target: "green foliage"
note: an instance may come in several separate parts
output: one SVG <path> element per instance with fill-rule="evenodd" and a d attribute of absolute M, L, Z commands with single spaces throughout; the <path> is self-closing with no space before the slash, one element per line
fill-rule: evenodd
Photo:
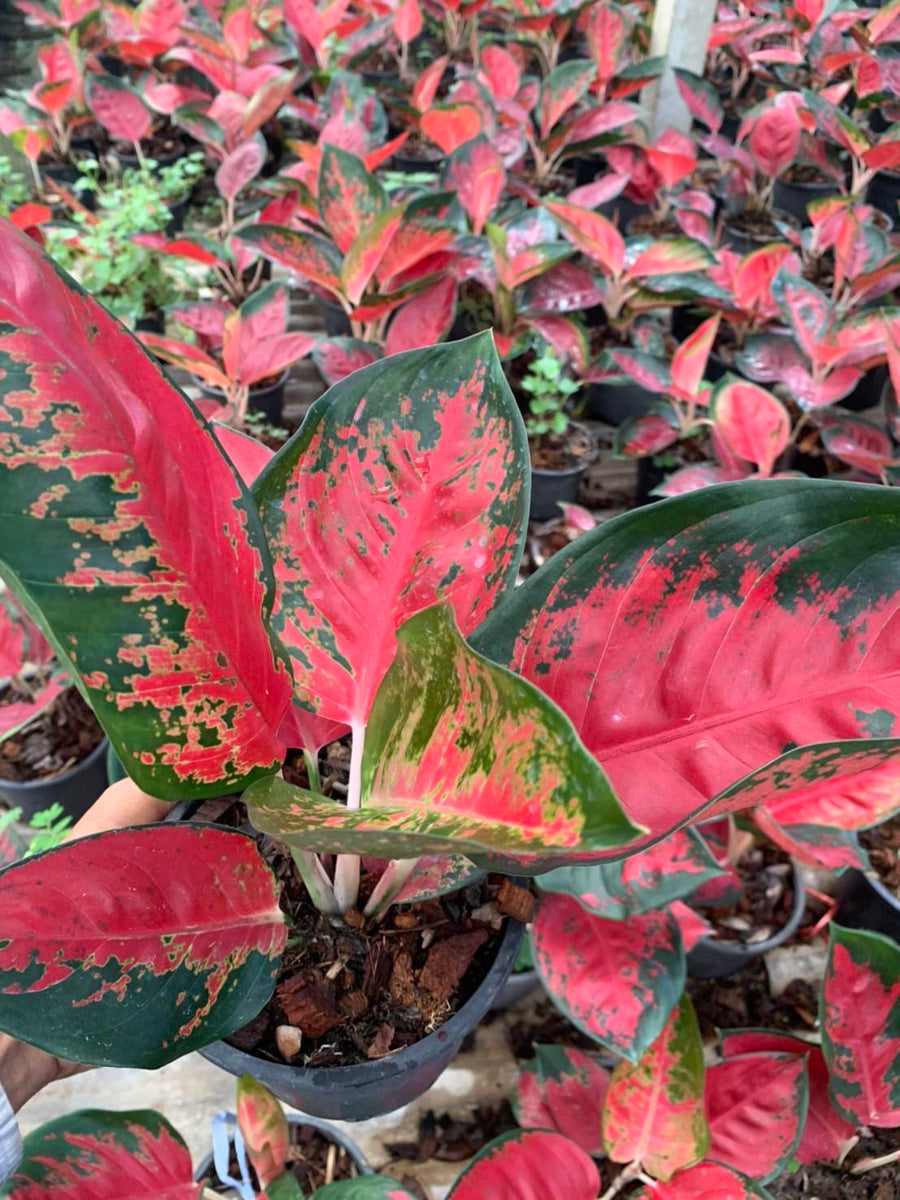
<path fill-rule="evenodd" d="M 16 170 L 12 162 L 8 157 L 0 155 L 0 217 L 8 217 L 9 213 L 28 200 L 30 192 L 26 177 L 20 172 Z"/>
<path fill-rule="evenodd" d="M 530 397 L 525 423 L 530 438 L 538 439 L 548 434 L 562 437 L 569 427 L 570 417 L 567 408 L 570 398 L 578 391 L 580 384 L 567 375 L 562 361 L 550 348 L 545 348 L 542 353 L 531 362 L 527 373 L 520 386 Z"/>
<path fill-rule="evenodd" d="M 63 841 L 72 824 L 72 819 L 58 802 L 54 802 L 50 807 L 33 814 L 27 826 L 35 833 L 30 839 L 23 856 L 27 857 L 54 848 Z M 21 819 L 22 810 L 19 806 L 0 813 L 0 834 L 7 831 Z"/>
<path fill-rule="evenodd" d="M 184 269 L 179 274 L 155 251 L 132 240 L 136 234 L 163 231 L 171 218 L 166 202 L 186 197 L 202 168 L 201 156 L 192 155 L 154 174 L 147 170 L 127 170 L 115 181 L 101 182 L 96 162 L 81 164 L 82 176 L 75 188 L 80 192 L 94 192 L 97 210 L 93 215 L 75 212 L 69 222 L 52 225 L 46 229 L 48 250 L 52 257 L 118 318 L 133 328 L 140 319 L 176 301 L 183 287 Z"/>

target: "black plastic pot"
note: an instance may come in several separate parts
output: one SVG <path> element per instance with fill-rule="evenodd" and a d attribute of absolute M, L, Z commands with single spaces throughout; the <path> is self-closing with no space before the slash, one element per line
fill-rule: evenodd
<path fill-rule="evenodd" d="M 19 807 L 22 811 L 22 817 L 26 820 L 55 803 L 60 804 L 64 810 L 74 821 L 81 817 L 107 787 L 107 758 L 108 742 L 105 736 L 98 746 L 84 759 L 69 771 L 55 777 L 24 782 L 0 781 L 0 797 L 11 807 Z"/>
<path fill-rule="evenodd" d="M 286 383 L 289 376 L 289 370 L 285 370 L 276 382 L 266 387 L 256 387 L 250 389 L 248 405 L 248 411 L 261 414 L 270 424 L 277 425 L 282 423 L 283 418 L 284 396 Z M 206 396 L 225 402 L 225 395 L 221 390 L 211 387 L 199 380 L 195 380 L 199 390 Z"/>
<path fill-rule="evenodd" d="M 757 237 L 750 237 L 739 230 L 726 220 L 722 228 L 721 246 L 741 255 L 746 255 L 773 242 L 783 240 L 782 235 L 776 231 Z M 775 211 L 773 215 L 777 218 L 799 227 L 800 221 L 792 214 L 781 211 Z"/>
<path fill-rule="evenodd" d="M 833 893 L 833 898 L 837 903 L 835 918 L 839 924 L 852 928 L 872 931 L 883 934 L 900 944 L 900 900 L 895 896 L 875 877 L 857 869 L 846 869 L 838 878 Z"/>
<path fill-rule="evenodd" d="M 410 156 L 395 152 L 390 161 L 391 169 L 410 175 L 424 173 L 436 175 L 441 171 L 442 160 Z"/>
<path fill-rule="evenodd" d="M 148 332 L 163 335 L 165 332 L 165 316 L 163 312 L 158 311 L 141 317 L 136 323 L 135 328 L 136 332 Z"/>
<path fill-rule="evenodd" d="M 804 226 L 810 224 L 806 206 L 814 201 L 839 194 L 840 188 L 834 181 L 828 181 L 817 183 L 796 182 L 778 179 L 774 184 L 773 202 L 776 209 L 791 214 Z"/>
<path fill-rule="evenodd" d="M 900 173 L 884 171 L 876 174 L 869 184 L 866 197 L 867 202 L 885 213 L 896 223 L 898 219 L 898 203 L 900 203 Z"/>
<path fill-rule="evenodd" d="M 62 185 L 75 196 L 84 207 L 90 211 L 94 211 L 96 206 L 96 197 L 94 192 L 90 191 L 78 192 L 74 190 L 74 185 L 83 178 L 82 174 L 74 164 L 68 163 L 50 163 L 48 164 L 39 164 L 39 169 L 42 176 L 51 181 Z M 68 208 L 64 206 L 66 213 Z"/>
<path fill-rule="evenodd" d="M 286 1114 L 288 1123 L 293 1126 L 304 1126 L 313 1128 L 324 1136 L 328 1141 L 344 1148 L 355 1164 L 360 1175 L 371 1175 L 375 1173 L 359 1146 L 345 1133 L 330 1122 L 304 1115 Z M 199 1182 L 205 1180 L 213 1169 L 213 1156 L 211 1152 L 201 1162 L 194 1174 L 194 1181 Z"/>
<path fill-rule="evenodd" d="M 532 969 L 511 974 L 490 1007 L 490 1011 L 494 1012 L 503 1011 L 527 998 L 540 984 L 537 970 Z"/>
<path fill-rule="evenodd" d="M 346 336 L 351 335 L 351 326 L 349 317 L 338 302 L 322 297 L 314 296 L 315 306 L 323 320 L 326 332 L 329 337 Z"/>
<path fill-rule="evenodd" d="M 584 415 L 594 420 L 602 420 L 611 425 L 618 425 L 627 420 L 644 415 L 657 397 L 650 391 L 633 382 L 626 382 L 618 384 L 593 384 L 586 390 Z"/>
<path fill-rule="evenodd" d="M 723 941 L 710 937 L 702 937 L 687 956 L 687 969 L 690 977 L 698 979 L 718 978 L 740 970 L 753 960 L 787 941 L 796 931 L 802 919 L 805 907 L 806 891 L 802 872 L 798 864 L 792 863 L 794 900 L 790 917 L 779 930 L 766 940 L 748 945 Z"/>
<path fill-rule="evenodd" d="M 847 410 L 859 412 L 876 406 L 880 403 L 885 385 L 889 379 L 889 370 L 886 364 L 880 364 L 867 371 L 850 394 L 838 402 L 838 406 Z"/>
<path fill-rule="evenodd" d="M 558 502 L 571 503 L 577 502 L 580 486 L 587 469 L 587 463 L 566 470 L 556 471 L 532 467 L 532 478 L 529 519 L 537 521 L 545 521 L 561 515 L 562 511 Z"/>
<path fill-rule="evenodd" d="M 152 169 L 152 173 L 157 173 L 162 167 L 171 166 L 189 152 L 184 144 L 180 144 L 168 153 L 153 159 L 155 165 Z M 115 156 L 123 169 L 138 170 L 141 164 L 136 155 L 115 151 Z M 145 155 L 145 158 L 150 158 L 150 155 Z"/>
<path fill-rule="evenodd" d="M 169 237 L 173 237 L 179 233 L 183 228 L 188 206 L 188 196 L 178 200 L 173 200 L 168 203 L 169 219 L 164 229 L 164 233 Z"/>
<path fill-rule="evenodd" d="M 882 409 L 884 413 L 887 430 L 895 447 L 900 451 L 900 406 L 889 376 L 884 383 L 881 399 Z"/>

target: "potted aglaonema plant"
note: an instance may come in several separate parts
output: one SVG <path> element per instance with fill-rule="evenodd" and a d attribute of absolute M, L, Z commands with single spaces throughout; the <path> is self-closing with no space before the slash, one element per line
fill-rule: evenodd
<path fill-rule="evenodd" d="M 562 360 L 546 345 L 530 362 L 519 387 L 527 396 L 526 428 L 528 433 L 532 468 L 532 490 L 529 516 L 534 520 L 543 521 L 561 514 L 560 503 L 576 502 L 584 475 L 598 452 L 588 429 L 573 420 L 570 411 L 572 399 L 579 390 L 580 384 L 568 374 Z"/>
<path fill-rule="evenodd" d="M 528 503 L 527 436 L 489 335 L 392 356 L 353 373 L 323 396 L 279 454 L 251 467 L 242 451 L 256 444 L 231 431 L 233 462 L 196 410 L 106 312 L 59 273 L 28 238 L 0 224 L 0 351 L 22 365 L 2 393 L 9 429 L 0 446 L 0 504 L 23 515 L 2 542 L 3 569 L 43 622 L 68 670 L 77 675 L 125 768 L 140 787 L 171 802 L 239 794 L 253 826 L 174 821 L 86 837 L 9 867 L 0 876 L 5 942 L 0 958 L 0 1028 L 72 1061 L 154 1067 L 274 1017 L 302 1036 L 294 1061 L 272 1061 L 225 1044 L 211 1051 L 229 1069 L 259 1077 L 278 1095 L 317 1115 L 367 1116 L 401 1103 L 430 1084 L 509 974 L 522 931 L 507 916 L 519 900 L 515 877 L 577 862 L 623 859 L 695 818 L 781 794 L 800 770 L 861 773 L 854 733 L 868 748 L 871 725 L 846 699 L 879 665 L 847 654 L 865 635 L 840 623 L 832 593 L 845 584 L 844 556 L 868 552 L 873 576 L 855 600 L 878 623 L 897 605 L 887 565 L 900 499 L 892 489 L 786 480 L 702 491 L 602 526 L 516 587 Z M 310 1064 L 319 1044 L 303 1022 L 352 1013 L 359 991 L 379 1025 L 348 1067 Z M 327 796 L 320 746 L 347 738 L 346 798 Z M 672 690 L 666 673 L 687 638 L 709 667 Z M 27 469 L 33 457 L 54 463 L 65 492 L 47 516 L 44 473 Z M 453 986 L 460 946 L 479 942 L 481 969 Z M 434 1026 L 406 1047 L 395 1040 L 408 1008 Z M 797 692 L 798 644 L 815 618 L 820 633 Z M 35 925 L 49 872 L 55 884 L 52 927 Z M 278 776 L 293 747 L 308 765 L 296 784 Z M 773 570 L 790 598 L 750 621 L 751 606 L 778 592 Z M 446 1004 L 423 1009 L 421 990 L 451 984 Z M 741 546 L 741 570 L 709 569 L 734 544 Z M 283 890 L 265 854 L 269 838 L 281 848 Z M 369 976 L 357 966 L 360 939 L 369 941 Z M 61 388 L 71 420 L 52 422 Z M 285 1023 L 277 1006 L 286 998 L 301 1010 Z M 754 568 L 768 585 L 747 589 Z M 751 774 L 735 781 L 735 756 Z M 779 632 L 757 655 L 757 638 Z"/>
<path fill-rule="evenodd" d="M 62 813 L 74 819 L 82 815 L 106 786 L 106 739 L 89 706 L 59 667 L 50 644 L 7 589 L 0 592 L 0 797 L 26 821 L 58 804 Z"/>

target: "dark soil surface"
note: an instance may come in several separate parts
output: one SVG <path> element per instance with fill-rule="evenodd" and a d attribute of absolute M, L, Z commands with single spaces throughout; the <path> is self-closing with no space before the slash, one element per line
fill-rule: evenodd
<path fill-rule="evenodd" d="M 835 190 L 839 190 L 836 182 L 826 177 L 819 168 L 811 164 L 801 164 L 793 165 L 785 171 L 782 177 L 784 181 L 792 184 L 821 186 L 826 185 L 834 186 Z"/>
<path fill-rule="evenodd" d="M 92 711 L 75 688 L 67 688 L 45 713 L 0 745 L 0 778 L 13 782 L 28 782 L 39 779 L 49 779 L 67 771 L 87 757 L 101 743 L 103 732 Z M 0 696 L 0 704 L 21 701 L 31 698 L 25 693 L 8 686 Z"/>
<path fill-rule="evenodd" d="M 859 841 L 866 849 L 873 868 L 883 885 L 896 896 L 900 896 L 900 816 L 896 816 L 877 827 L 859 832 Z"/>
<path fill-rule="evenodd" d="M 801 1197 L 807 1200 L 898 1200 L 900 1196 L 900 1163 L 896 1162 L 856 1175 L 852 1174 L 852 1167 L 863 1159 L 876 1159 L 900 1149 L 900 1129 L 888 1130 L 875 1130 L 861 1138 L 840 1168 L 817 1164 L 810 1167 L 804 1167 L 767 1185 L 767 1190 L 777 1200 L 794 1200 Z"/>
<path fill-rule="evenodd" d="M 301 1186 L 303 1195 L 311 1195 L 319 1188 L 331 1183 L 356 1178 L 359 1173 L 352 1158 L 344 1147 L 331 1141 L 312 1126 L 291 1124 L 289 1156 L 286 1164 Z M 228 1170 L 233 1179 L 240 1179 L 240 1168 L 233 1147 Z M 220 1184 L 213 1167 L 205 1181 L 214 1187 Z M 251 1165 L 250 1171 L 252 1182 L 259 1189 L 259 1181 Z"/>
<path fill-rule="evenodd" d="M 770 993 L 767 971 L 762 959 L 755 959 L 741 970 L 717 979 L 700 980 L 688 979 L 686 990 L 695 1005 L 704 1040 L 714 1039 L 718 1029 L 762 1028 L 809 1033 L 817 1023 L 817 996 L 813 987 L 805 981 L 795 979 L 779 997 L 773 998 Z"/>
<path fill-rule="evenodd" d="M 589 432 L 577 423 L 572 423 L 564 435 L 546 434 L 531 443 L 530 449 L 532 465 L 535 469 L 561 472 L 588 465 L 597 455 L 597 448 Z"/>
<path fill-rule="evenodd" d="M 629 223 L 627 231 L 630 236 L 643 236 L 658 237 L 683 236 L 682 231 L 674 219 L 668 218 L 660 222 L 654 214 L 648 213 L 637 217 Z"/>
<path fill-rule="evenodd" d="M 772 241 L 782 241 L 782 235 L 774 224 L 771 215 L 765 212 L 748 211 L 728 216 L 726 220 L 726 227 L 733 230 L 743 236 L 758 242 L 762 245 Z M 780 219 L 787 219 L 784 214 L 779 213 Z"/>
<path fill-rule="evenodd" d="M 431 1160 L 450 1162 L 463 1162 L 479 1152 L 485 1144 L 501 1134 L 518 1127 L 509 1102 L 505 1100 L 496 1106 L 486 1105 L 476 1107 L 467 1119 L 444 1113 L 437 1116 L 433 1110 L 428 1110 L 420 1120 L 416 1140 L 412 1142 L 385 1143 L 384 1148 L 393 1160 L 421 1163 Z"/>
<path fill-rule="evenodd" d="M 735 904 L 724 906 L 695 904 L 714 927 L 714 936 L 719 940 L 751 945 L 766 940 L 785 924 L 791 914 L 794 901 L 793 875 L 789 856 L 767 842 L 754 846 L 739 858 L 734 868 L 740 878 L 743 889 L 741 897 Z"/>
<path fill-rule="evenodd" d="M 145 159 L 153 159 L 158 162 L 167 160 L 173 157 L 180 157 L 187 153 L 185 142 L 177 130 L 165 127 L 153 132 L 141 142 L 141 151 Z M 119 159 L 130 160 L 135 158 L 133 143 L 128 142 L 115 142 L 114 149 Z"/>

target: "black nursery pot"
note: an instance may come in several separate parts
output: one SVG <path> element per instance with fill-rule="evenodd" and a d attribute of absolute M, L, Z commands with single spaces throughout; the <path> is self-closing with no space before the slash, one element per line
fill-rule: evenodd
<path fill-rule="evenodd" d="M 266 387 L 254 387 L 249 391 L 248 411 L 260 414 L 271 424 L 276 425 L 282 424 L 285 388 L 290 370 L 285 370 L 276 382 Z M 217 399 L 224 403 L 225 397 L 222 391 L 204 384 L 198 380 L 197 385 L 204 395 Z"/>
<path fill-rule="evenodd" d="M 72 192 L 81 204 L 90 211 L 94 211 L 96 207 L 96 197 L 94 192 L 86 191 L 80 194 L 74 190 L 74 186 L 83 176 L 76 166 L 70 163 L 51 163 L 47 164 L 39 164 L 40 174 L 50 181 L 63 185 L 68 191 Z"/>
<path fill-rule="evenodd" d="M 657 397 L 651 392 L 634 382 L 624 382 L 619 384 L 593 384 L 588 388 L 585 399 L 584 415 L 594 420 L 601 420 L 611 425 L 618 425 L 628 420 L 645 415 L 652 403 Z"/>
<path fill-rule="evenodd" d="M 329 1142 L 344 1148 L 354 1163 L 360 1175 L 373 1175 L 374 1171 L 358 1145 L 344 1132 L 329 1122 L 305 1115 L 286 1114 L 289 1125 L 297 1127 L 309 1127 L 320 1133 Z M 211 1152 L 201 1162 L 194 1175 L 194 1181 L 199 1182 L 205 1180 L 213 1169 L 213 1156 Z"/>
<path fill-rule="evenodd" d="M 837 184 L 831 181 L 824 181 L 820 183 L 812 183 L 796 182 L 778 179 L 774 184 L 773 201 L 775 208 L 782 212 L 789 213 L 805 226 L 810 224 L 806 206 L 811 202 L 839 194 L 840 189 Z"/>
<path fill-rule="evenodd" d="M 837 903 L 835 918 L 840 925 L 883 934 L 900 944 L 900 900 L 889 891 L 877 878 L 857 869 L 847 869 L 840 875 L 833 892 L 833 898 Z"/>
<path fill-rule="evenodd" d="M 391 166 L 394 170 L 408 174 L 426 173 L 435 175 L 439 174 L 442 164 L 441 160 L 410 156 L 395 152 L 391 160 Z"/>
<path fill-rule="evenodd" d="M 889 370 L 886 364 L 881 364 L 872 368 L 864 374 L 852 392 L 838 402 L 838 407 L 855 412 L 863 411 L 879 404 L 885 387 L 889 380 Z"/>
<path fill-rule="evenodd" d="M 779 930 L 766 940 L 748 945 L 720 941 L 711 937 L 702 937 L 687 956 L 687 968 L 689 976 L 696 979 L 718 978 L 740 970 L 756 958 L 784 943 L 795 933 L 801 922 L 805 907 L 805 886 L 801 868 L 794 862 L 793 873 L 794 903 L 789 918 Z"/>
<path fill-rule="evenodd" d="M 532 467 L 532 477 L 529 520 L 545 521 L 561 515 L 562 511 L 559 507 L 559 502 L 568 503 L 577 503 L 580 486 L 587 469 L 587 463 L 562 471 L 542 469 Z"/>
<path fill-rule="evenodd" d="M 335 301 L 315 295 L 314 300 L 315 306 L 323 320 L 326 332 L 329 337 L 347 336 L 351 335 L 351 326 L 349 317 L 342 307 Z"/>
<path fill-rule="evenodd" d="M 98 746 L 84 759 L 70 770 L 52 778 L 21 782 L 0 780 L 0 797 L 11 807 L 21 808 L 23 819 L 28 820 L 37 813 L 48 808 L 55 803 L 60 804 L 68 816 L 75 820 L 81 817 L 107 787 L 107 762 L 108 740 L 104 737 Z"/>
<path fill-rule="evenodd" d="M 869 184 L 866 196 L 867 202 L 888 215 L 895 223 L 898 218 L 898 203 L 900 203 L 900 173 L 883 171 L 876 174 Z"/>

